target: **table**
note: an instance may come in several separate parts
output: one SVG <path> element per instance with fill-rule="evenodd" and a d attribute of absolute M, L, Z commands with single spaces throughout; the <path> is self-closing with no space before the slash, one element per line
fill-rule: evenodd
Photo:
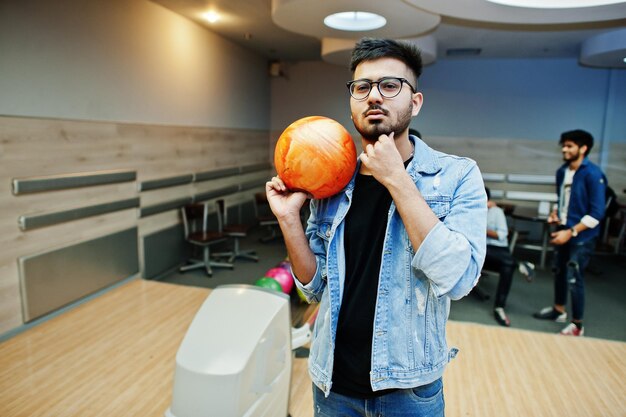
<path fill-rule="evenodd" d="M 541 240 L 541 245 L 531 244 L 517 244 L 517 246 L 522 248 L 541 251 L 540 266 L 543 270 L 545 263 L 548 251 L 552 251 L 554 249 L 549 245 L 550 235 L 550 224 L 547 222 L 548 216 L 538 214 L 536 209 L 530 209 L 518 208 L 510 215 L 512 219 L 517 220 L 539 223 L 542 225 Z"/>

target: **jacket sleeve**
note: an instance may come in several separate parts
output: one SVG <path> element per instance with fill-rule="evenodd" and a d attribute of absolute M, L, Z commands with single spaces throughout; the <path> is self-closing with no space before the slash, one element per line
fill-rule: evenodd
<path fill-rule="evenodd" d="M 606 199 L 606 183 L 604 175 L 599 169 L 594 169 L 591 174 L 586 177 L 586 182 L 585 184 L 589 198 L 589 211 L 585 214 L 599 221 L 603 219 L 605 211 Z"/>
<path fill-rule="evenodd" d="M 439 222 L 429 233 L 413 257 L 412 266 L 422 271 L 431 282 L 435 295 L 439 297 L 446 295 L 453 299 L 459 299 L 468 294 L 478 280 L 485 256 L 486 245 L 487 200 L 481 173 L 474 161 L 470 162 L 461 176 L 452 200 L 450 209 L 444 220 Z"/>
<path fill-rule="evenodd" d="M 327 280 L 326 275 L 326 256 L 324 243 L 318 232 L 318 223 L 316 216 L 319 200 L 311 200 L 310 205 L 310 215 L 307 223 L 307 227 L 305 233 L 309 241 L 309 245 L 315 256 L 316 260 L 316 272 L 312 279 L 308 284 L 304 285 L 294 276 L 294 280 L 296 285 L 301 291 L 309 303 L 314 302 L 320 302 L 322 293 L 326 285 Z"/>

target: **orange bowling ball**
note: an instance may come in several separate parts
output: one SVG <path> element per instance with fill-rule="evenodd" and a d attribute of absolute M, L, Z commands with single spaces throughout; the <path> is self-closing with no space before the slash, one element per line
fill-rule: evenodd
<path fill-rule="evenodd" d="M 330 118 L 319 116 L 310 116 L 295 121 L 285 129 L 278 139 L 275 150 L 274 159 L 276 169 L 279 176 L 289 189 L 307 192 L 317 199 L 321 199 L 332 196 L 340 191 L 348 184 L 354 173 L 356 166 L 356 148 L 350 134 L 341 124 Z"/>

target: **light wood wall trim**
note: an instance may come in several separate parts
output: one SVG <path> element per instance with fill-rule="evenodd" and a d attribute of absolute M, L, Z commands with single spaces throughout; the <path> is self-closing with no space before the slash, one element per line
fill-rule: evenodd
<path fill-rule="evenodd" d="M 267 180 L 265 179 L 260 179 L 258 180 L 254 180 L 246 182 L 239 184 L 239 191 L 244 191 L 266 185 Z"/>
<path fill-rule="evenodd" d="M 193 196 L 193 202 L 200 202 L 208 200 L 219 197 L 227 196 L 227 195 L 236 193 L 240 190 L 240 186 L 237 184 L 232 185 L 205 192 L 199 193 Z"/>
<path fill-rule="evenodd" d="M 240 167 L 230 167 L 232 168 L 219 169 L 217 170 L 205 171 L 194 174 L 194 182 L 201 182 L 236 175 L 240 172 Z"/>
<path fill-rule="evenodd" d="M 259 187 L 266 183 L 266 179 L 257 179 L 223 187 L 195 194 L 189 197 L 180 198 L 174 199 L 143 207 L 140 208 L 139 217 L 143 218 L 165 212 L 170 210 L 177 209 L 187 204 L 205 201 L 220 197 L 224 197 L 229 195 Z"/>
<path fill-rule="evenodd" d="M 216 170 L 208 171 L 201 172 L 194 175 L 194 182 L 199 182 L 221 178 L 222 178 L 239 174 L 245 174 L 270 169 L 271 165 L 267 163 L 262 163 L 258 164 L 255 164 L 229 168 Z"/>
<path fill-rule="evenodd" d="M 44 176 L 20 178 L 12 178 L 12 194 L 19 195 L 30 193 L 59 190 L 117 183 L 135 181 L 137 176 L 136 170 L 109 170 L 93 172 L 72 173 Z"/>
<path fill-rule="evenodd" d="M 486 182 L 505 182 L 506 180 L 506 174 L 500 173 L 482 173 L 483 180 Z"/>
<path fill-rule="evenodd" d="M 507 174 L 507 181 L 511 183 L 532 184 L 555 185 L 556 181 L 554 175 L 549 175 L 527 174 Z"/>
<path fill-rule="evenodd" d="M 266 170 L 272 168 L 271 164 L 265 163 L 261 163 L 263 164 L 257 164 L 245 166 L 241 166 L 239 172 L 241 174 L 249 173 L 253 172 Z"/>
<path fill-rule="evenodd" d="M 21 230 L 26 231 L 38 228 L 45 227 L 61 223 L 109 213 L 139 207 L 140 203 L 139 196 L 127 199 L 121 200 L 66 210 L 49 213 L 28 215 L 23 215 L 18 218 L 18 223 Z"/>
<path fill-rule="evenodd" d="M 144 191 L 152 190 L 187 184 L 194 181 L 194 174 L 187 174 L 183 175 L 165 178 L 145 181 L 139 183 L 138 191 Z"/>
<path fill-rule="evenodd" d="M 149 216 L 154 215 L 165 212 L 170 210 L 177 209 L 185 205 L 193 202 L 193 197 L 185 197 L 166 201 L 148 206 L 142 207 L 140 209 L 139 217 L 142 218 Z"/>
<path fill-rule="evenodd" d="M 540 201 L 556 202 L 558 199 L 556 193 L 533 192 L 527 191 L 506 191 L 506 198 L 509 200 L 516 200 L 531 201 L 542 202 Z"/>

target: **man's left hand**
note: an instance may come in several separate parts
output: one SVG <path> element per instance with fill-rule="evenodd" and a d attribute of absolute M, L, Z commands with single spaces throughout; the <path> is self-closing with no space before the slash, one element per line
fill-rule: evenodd
<path fill-rule="evenodd" d="M 362 173 L 368 173 L 373 175 L 380 183 L 385 184 L 386 179 L 405 172 L 403 161 L 394 141 L 394 134 L 393 132 L 388 135 L 381 135 L 377 141 L 373 144 L 368 144 L 363 152 L 359 157 L 363 165 L 367 169 Z"/>
<path fill-rule="evenodd" d="M 549 242 L 555 245 L 562 245 L 568 242 L 571 238 L 571 231 L 568 229 L 564 230 L 562 230 L 551 233 L 552 240 Z"/>

